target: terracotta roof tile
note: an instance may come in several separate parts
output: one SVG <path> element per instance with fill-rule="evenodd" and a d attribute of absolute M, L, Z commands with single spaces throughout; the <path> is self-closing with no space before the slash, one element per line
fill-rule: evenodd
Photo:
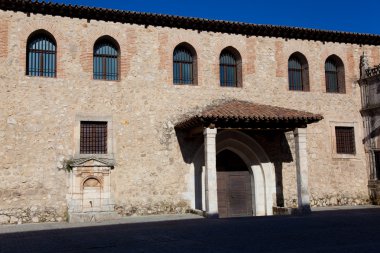
<path fill-rule="evenodd" d="M 231 101 L 224 102 L 218 105 L 208 107 L 193 116 L 186 118 L 177 124 L 175 127 L 185 129 L 200 126 L 207 126 L 207 124 L 214 124 L 226 126 L 233 125 L 252 126 L 257 125 L 270 124 L 275 128 L 277 123 L 279 126 L 300 127 L 323 119 L 322 115 L 310 113 L 304 111 L 291 109 L 268 105 L 259 104 L 250 102 L 233 100 Z M 227 123 L 231 120 L 234 120 L 234 124 Z M 238 122 L 242 122 L 244 124 L 239 124 Z"/>
<path fill-rule="evenodd" d="M 205 31 L 247 35 L 248 36 L 262 36 L 275 37 L 334 42 L 358 44 L 380 45 L 380 35 L 346 32 L 342 32 L 323 30 L 281 26 L 271 25 L 263 25 L 246 23 L 215 20 L 167 15 L 146 13 L 90 7 L 52 3 L 28 0 L 0 0 L 0 9 L 4 10 L 25 12 L 26 13 L 39 13 L 45 15 L 61 16 L 66 17 L 99 20 L 114 22 L 137 24 L 148 26 L 148 25 L 198 30 L 199 31 Z"/>

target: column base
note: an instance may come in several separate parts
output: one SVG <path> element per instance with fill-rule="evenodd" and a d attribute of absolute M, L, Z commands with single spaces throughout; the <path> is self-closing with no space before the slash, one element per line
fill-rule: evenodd
<path fill-rule="evenodd" d="M 219 218 L 219 214 L 215 213 L 217 214 L 213 213 L 206 213 L 205 216 L 207 218 L 214 219 L 218 219 Z"/>
<path fill-rule="evenodd" d="M 304 205 L 300 207 L 297 210 L 297 215 L 310 215 L 312 213 L 310 205 Z"/>

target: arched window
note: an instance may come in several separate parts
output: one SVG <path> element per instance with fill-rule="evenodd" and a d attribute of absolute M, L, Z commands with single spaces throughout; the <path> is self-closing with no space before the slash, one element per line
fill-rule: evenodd
<path fill-rule="evenodd" d="M 182 43 L 175 48 L 173 54 L 173 84 L 196 84 L 196 75 L 197 71 L 196 60 L 196 53 L 194 49 L 190 45 L 186 43 Z"/>
<path fill-rule="evenodd" d="M 220 55 L 220 85 L 226 87 L 241 87 L 241 59 L 240 55 L 237 50 L 230 47 L 223 50 Z"/>
<path fill-rule="evenodd" d="M 288 72 L 289 86 L 289 90 L 307 91 L 311 90 L 309 88 L 308 65 L 306 58 L 303 54 L 297 52 L 292 54 L 289 58 L 288 63 Z"/>
<path fill-rule="evenodd" d="M 94 46 L 93 65 L 93 78 L 99 80 L 119 80 L 119 47 L 116 42 L 112 38 L 105 37 L 98 39 Z"/>
<path fill-rule="evenodd" d="M 326 59 L 325 66 L 326 89 L 326 92 L 333 93 L 345 93 L 345 80 L 344 67 L 343 63 L 340 58 L 335 55 L 332 55 Z"/>
<path fill-rule="evenodd" d="M 56 77 L 56 56 L 57 52 L 55 39 L 51 35 L 44 31 L 37 31 L 28 38 L 27 45 L 27 50 L 26 75 L 33 76 Z"/>

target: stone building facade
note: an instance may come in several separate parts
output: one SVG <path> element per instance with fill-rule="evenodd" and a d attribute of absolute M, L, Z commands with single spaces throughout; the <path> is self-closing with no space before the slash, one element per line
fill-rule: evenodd
<path fill-rule="evenodd" d="M 361 70 L 359 83 L 361 90 L 362 106 L 361 113 L 363 117 L 363 121 L 365 130 L 365 134 L 363 141 L 368 158 L 369 166 L 369 181 L 368 185 L 369 187 L 370 199 L 376 204 L 380 204 L 380 140 L 379 136 L 380 118 L 379 112 L 380 100 L 380 69 L 379 64 L 370 68 L 367 55 L 363 54 L 361 58 L 360 68 Z"/>
<path fill-rule="evenodd" d="M 365 137 L 361 113 L 360 76 L 360 56 L 365 52 L 371 65 L 380 62 L 380 36 L 227 22 L 62 5 L 39 2 L 0 0 L 0 158 L 0 223 L 59 221 L 69 218 L 73 221 L 108 219 L 118 216 L 168 213 L 201 212 L 208 216 L 270 215 L 283 209 L 294 208 L 307 212 L 311 206 L 357 205 L 370 203 L 367 183 L 370 177 L 369 162 L 362 141 Z M 113 48 L 116 52 L 114 69 L 105 67 L 95 74 L 98 45 Z M 191 80 L 187 83 L 176 78 L 190 75 L 183 69 L 178 73 L 173 67 L 177 47 L 191 56 Z M 86 130 L 103 123 L 103 145 L 91 154 L 91 145 L 86 147 L 86 138 L 99 138 L 87 134 Z M 40 40 L 46 41 L 53 56 L 44 62 L 34 46 Z M 326 67 L 336 67 L 337 86 L 326 88 L 327 74 L 334 72 Z M 337 140 L 347 141 L 339 135 L 347 129 L 350 148 L 346 151 Z M 235 60 L 233 65 L 221 63 L 222 55 Z M 222 66 L 235 72 L 232 79 L 221 70 Z M 221 79 L 232 81 L 232 85 L 223 85 Z M 37 63 L 37 68 L 49 68 L 51 72 L 32 68 Z M 111 78 L 103 73 L 115 71 Z M 289 75 L 301 78 L 294 81 Z"/>

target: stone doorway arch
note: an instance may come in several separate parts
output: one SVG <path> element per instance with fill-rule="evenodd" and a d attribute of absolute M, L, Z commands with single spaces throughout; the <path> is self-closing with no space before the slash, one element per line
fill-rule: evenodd
<path fill-rule="evenodd" d="M 216 140 L 216 152 L 217 154 L 225 150 L 229 150 L 237 154 L 246 164 L 251 175 L 252 187 L 253 210 L 253 214 L 258 216 L 269 215 L 273 215 L 273 206 L 276 202 L 276 192 L 275 169 L 272 163 L 261 145 L 248 135 L 242 132 L 235 130 L 228 130 L 218 133 Z"/>
<path fill-rule="evenodd" d="M 252 215 L 260 216 L 269 215 L 273 215 L 273 207 L 276 203 L 276 192 L 275 169 L 273 164 L 268 157 L 266 153 L 259 143 L 255 141 L 252 137 L 238 130 L 226 130 L 219 132 L 216 138 L 216 155 L 225 150 L 230 150 L 239 156 L 245 163 L 251 176 L 252 196 Z M 193 160 L 194 178 L 194 205 L 196 209 L 206 211 L 206 201 L 207 203 L 206 193 L 207 189 L 206 182 L 204 148 L 202 144 L 197 151 Z"/>

